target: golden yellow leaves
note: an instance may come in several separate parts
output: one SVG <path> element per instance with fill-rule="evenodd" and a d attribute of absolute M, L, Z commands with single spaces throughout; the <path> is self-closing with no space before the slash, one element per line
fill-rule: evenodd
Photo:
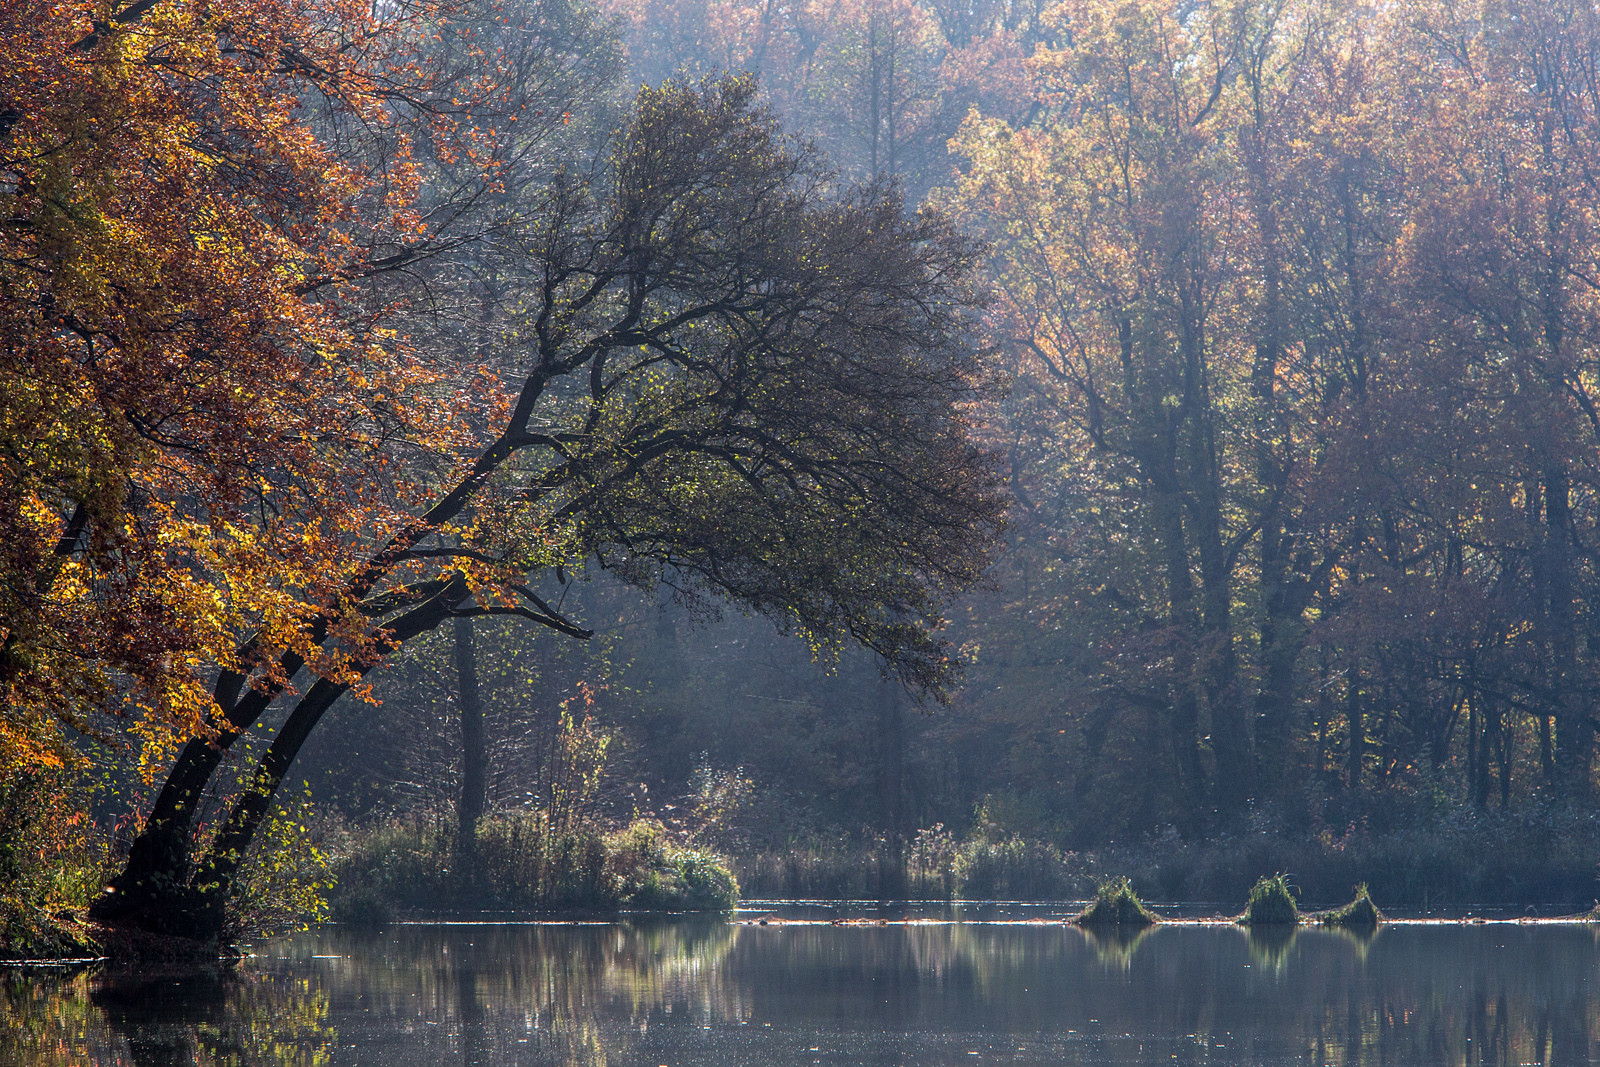
<path fill-rule="evenodd" d="M 358 156 L 337 157 L 315 124 L 322 105 L 380 127 L 393 118 L 378 95 L 376 72 L 408 46 L 403 26 L 378 27 L 363 5 L 228 0 L 204 7 L 160 3 L 134 21 L 91 32 L 96 4 L 0 6 L 0 81 L 8 105 L 0 138 L 0 270 L 0 564 L 5 570 L 0 690 L 10 711 L 39 725 L 95 709 L 132 712 L 153 758 L 208 728 L 210 670 L 240 667 L 240 638 L 257 631 L 261 650 L 301 647 L 312 658 L 304 622 L 333 599 L 363 547 L 394 525 L 391 497 L 421 496 L 427 488 L 404 489 L 388 448 L 396 438 L 446 450 L 461 440 L 444 404 L 430 399 L 436 377 L 405 357 L 400 339 L 333 299 L 374 234 L 392 225 L 409 237 L 422 229 L 412 198 L 417 178 L 404 156 L 379 179 Z M 384 71 L 390 88 L 429 75 L 409 59 Z M 341 654 L 312 661 L 332 674 L 346 669 Z"/>

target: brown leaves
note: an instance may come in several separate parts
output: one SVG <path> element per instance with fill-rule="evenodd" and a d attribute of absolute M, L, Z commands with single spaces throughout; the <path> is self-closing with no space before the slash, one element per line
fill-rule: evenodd
<path fill-rule="evenodd" d="M 416 175 L 403 161 L 414 135 L 391 102 L 400 93 L 423 105 L 435 74 L 410 45 L 420 12 L 400 6 L 379 19 L 365 4 L 265 2 L 137 5 L 100 24 L 91 5 L 44 7 L 22 0 L 0 6 L 0 91 L 7 117 L 0 139 L 0 413 L 0 541 L 9 546 L 0 593 L 0 679 L 11 707 L 73 718 L 127 689 L 162 727 L 184 735 L 202 729 L 211 705 L 203 675 L 210 665 L 233 666 L 240 634 L 259 627 L 267 644 L 292 645 L 305 617 L 330 597 L 363 545 L 393 522 L 394 448 L 450 448 L 448 409 L 427 399 L 436 375 L 412 358 L 348 286 L 381 236 L 419 231 Z M 425 134 L 450 136 L 450 120 L 429 116 Z M 73 514 L 88 516 L 81 534 L 61 536 Z"/>

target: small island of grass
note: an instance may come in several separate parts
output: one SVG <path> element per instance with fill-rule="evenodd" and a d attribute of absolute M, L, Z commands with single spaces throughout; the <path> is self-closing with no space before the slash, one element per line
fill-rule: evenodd
<path fill-rule="evenodd" d="M 1280 926 L 1295 925 L 1301 921 L 1301 914 L 1292 889 L 1285 874 L 1279 873 L 1272 876 L 1260 878 L 1250 892 L 1245 912 L 1238 920 L 1243 924 L 1253 926 L 1275 925 Z"/>
<path fill-rule="evenodd" d="M 1126 876 L 1103 881 L 1097 889 L 1094 899 L 1074 920 L 1080 926 L 1146 927 L 1154 924 L 1159 920 L 1145 906 L 1133 889 L 1130 881 Z"/>

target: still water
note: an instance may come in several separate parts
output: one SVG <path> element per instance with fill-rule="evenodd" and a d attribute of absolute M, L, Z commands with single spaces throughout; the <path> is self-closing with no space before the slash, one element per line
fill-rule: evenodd
<path fill-rule="evenodd" d="M 41 974 L 14 970 L 0 978 L 0 1065 L 180 1065 L 569 1065 L 587 1067 L 775 1067 L 854 1064 L 915 1067 L 1069 1064 L 1588 1064 L 1600 1061 L 1600 944 L 1589 926 L 1392 925 L 1368 940 L 1310 928 L 1262 938 L 1228 927 L 1159 927 L 1133 939 L 1103 938 L 1056 923 L 981 922 L 850 925 L 702 922 L 635 924 L 411 925 L 363 935 L 326 929 L 263 944 L 238 968 L 191 972 Z"/>

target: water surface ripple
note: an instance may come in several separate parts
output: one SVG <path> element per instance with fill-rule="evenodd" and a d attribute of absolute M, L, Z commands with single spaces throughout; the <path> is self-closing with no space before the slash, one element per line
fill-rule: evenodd
<path fill-rule="evenodd" d="M 785 1067 L 790 1065 L 1299 1064 L 1591 1064 L 1600 1058 L 1599 946 L 1594 929 L 1579 925 L 1395 925 L 1368 939 L 1313 928 L 1254 935 L 1224 926 L 1162 926 L 1135 937 L 1091 934 L 1060 923 L 859 924 L 677 921 L 648 923 L 403 925 L 367 935 L 327 928 L 264 944 L 238 968 L 195 971 L 9 972 L 0 985 L 0 1064 L 159 1067 L 194 1064 L 419 1067 L 441 1065 L 559 1065 L 575 1067 Z"/>

